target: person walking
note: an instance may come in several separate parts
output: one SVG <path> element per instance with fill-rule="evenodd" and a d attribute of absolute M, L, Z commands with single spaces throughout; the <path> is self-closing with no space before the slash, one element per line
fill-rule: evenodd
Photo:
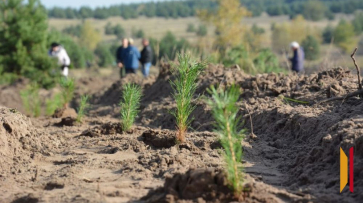
<path fill-rule="evenodd" d="M 143 39 L 142 43 L 144 48 L 143 49 L 141 52 L 141 56 L 140 61 L 142 65 L 142 72 L 145 78 L 147 78 L 149 76 L 150 70 L 151 65 L 152 67 L 153 54 L 152 50 L 149 44 L 149 40 L 147 39 Z"/>
<path fill-rule="evenodd" d="M 71 61 L 64 47 L 59 44 L 60 43 L 54 42 L 53 42 L 49 51 L 48 54 L 50 56 L 58 59 L 58 65 L 60 65 L 61 70 L 61 74 L 66 77 L 68 77 L 69 72 L 69 68 Z"/>
<path fill-rule="evenodd" d="M 129 44 L 129 42 L 127 38 L 125 38 L 122 40 L 122 44 L 117 50 L 116 55 L 117 65 L 120 70 L 120 78 L 121 78 L 125 77 L 126 73 L 125 68 L 123 62 L 123 52 L 128 48 Z"/>
<path fill-rule="evenodd" d="M 130 38 L 128 41 L 129 43 L 128 47 L 122 52 L 122 57 L 123 65 L 125 68 L 126 74 L 136 74 L 139 67 L 139 60 L 141 56 L 139 50 L 132 44 L 134 43 L 133 39 Z"/>
<path fill-rule="evenodd" d="M 303 71 L 304 71 L 304 66 L 305 54 L 303 48 L 296 42 L 292 42 L 291 45 L 290 45 L 293 52 L 293 56 L 290 60 L 292 64 L 292 71 L 299 73 Z"/>

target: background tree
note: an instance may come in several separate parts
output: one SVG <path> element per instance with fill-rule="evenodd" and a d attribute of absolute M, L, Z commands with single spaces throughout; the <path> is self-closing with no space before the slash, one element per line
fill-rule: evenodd
<path fill-rule="evenodd" d="M 196 32 L 196 29 L 194 24 L 193 23 L 189 23 L 187 28 L 187 32 Z"/>
<path fill-rule="evenodd" d="M 363 13 L 361 10 L 360 12 L 356 12 L 355 15 L 354 20 L 353 18 L 352 25 L 354 26 L 354 30 L 357 35 L 361 34 L 363 31 Z"/>
<path fill-rule="evenodd" d="M 308 60 L 315 60 L 319 58 L 320 50 L 320 44 L 318 40 L 314 37 L 310 35 L 308 35 L 306 39 L 303 40 L 301 45 L 304 49 L 305 53 L 305 58 Z"/>
<path fill-rule="evenodd" d="M 198 36 L 203 37 L 207 35 L 208 33 L 208 29 L 206 25 L 202 24 L 201 25 L 200 24 L 196 33 Z"/>
<path fill-rule="evenodd" d="M 5 74 L 14 74 L 18 76 L 24 76 L 36 81 L 45 87 L 49 87 L 55 82 L 51 76 L 51 69 L 55 67 L 53 62 L 47 54 L 47 16 L 43 6 L 41 5 L 39 0 L 29 0 L 27 4 L 20 0 L 0 1 L 0 18 L 2 26 L 0 28 L 0 78 Z"/>
<path fill-rule="evenodd" d="M 114 62 L 115 61 L 114 54 L 111 53 L 110 48 L 110 47 L 104 44 L 100 43 L 95 50 L 95 52 L 94 52 L 97 57 L 98 60 L 97 61 L 98 66 L 103 67 L 111 66 Z"/>
<path fill-rule="evenodd" d="M 241 22 L 244 17 L 252 15 L 246 8 L 241 6 L 240 0 L 217 0 L 218 7 L 216 11 L 201 10 L 198 15 L 201 20 L 207 23 L 210 23 L 216 27 L 217 37 L 215 43 L 218 47 L 225 48 L 236 46 L 242 44 L 243 40 L 243 34 L 245 29 Z M 240 36 L 242 37 L 236 37 Z"/>
<path fill-rule="evenodd" d="M 336 28 L 335 27 L 333 38 L 334 36 L 334 43 L 344 51 L 351 51 L 354 47 L 356 42 L 354 38 L 355 34 L 353 25 L 344 20 L 341 20 Z"/>
<path fill-rule="evenodd" d="M 120 39 L 124 37 L 125 37 L 125 33 L 126 33 L 124 28 L 119 24 L 117 24 L 113 29 L 114 34 L 116 35 L 118 39 Z"/>
<path fill-rule="evenodd" d="M 303 11 L 303 15 L 305 18 L 306 19 L 316 21 L 318 21 L 324 18 L 327 8 L 321 1 L 315 0 L 306 1 L 308 2 L 304 4 Z"/>
<path fill-rule="evenodd" d="M 81 46 L 88 48 L 90 50 L 95 50 L 95 49 L 97 45 L 101 40 L 101 36 L 99 32 L 93 28 L 92 24 L 88 21 L 86 19 L 83 24 L 81 29 L 81 33 L 79 41 Z"/>
<path fill-rule="evenodd" d="M 327 27 L 326 26 L 322 33 L 323 42 L 326 43 L 331 43 L 333 39 L 334 31 L 334 27 L 329 24 Z"/>

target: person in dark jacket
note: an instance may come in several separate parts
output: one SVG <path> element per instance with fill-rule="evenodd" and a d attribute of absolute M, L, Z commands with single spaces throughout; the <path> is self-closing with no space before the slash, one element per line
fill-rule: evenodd
<path fill-rule="evenodd" d="M 142 51 L 141 52 L 141 56 L 140 61 L 142 65 L 142 72 L 145 78 L 149 76 L 150 68 L 152 66 L 153 54 L 152 50 L 149 44 L 149 40 L 144 38 L 142 42 L 144 47 Z"/>
<path fill-rule="evenodd" d="M 125 76 L 126 74 L 126 73 L 123 63 L 123 53 L 127 48 L 129 46 L 129 42 L 127 38 L 124 38 L 122 41 L 122 45 L 118 48 L 116 53 L 117 65 L 120 69 L 120 76 L 121 78 Z"/>
<path fill-rule="evenodd" d="M 293 52 L 293 56 L 290 60 L 292 64 L 292 71 L 294 71 L 298 73 L 303 71 L 304 70 L 304 66 L 305 54 L 303 48 L 296 42 L 292 42 L 291 44 L 291 48 Z"/>
<path fill-rule="evenodd" d="M 129 41 L 129 46 L 125 49 L 123 50 L 121 55 L 122 59 L 123 66 L 125 67 L 126 74 L 130 74 L 131 73 L 136 74 L 139 67 L 139 61 L 141 56 L 139 50 L 134 46 L 133 45 L 133 39 L 130 38 Z"/>

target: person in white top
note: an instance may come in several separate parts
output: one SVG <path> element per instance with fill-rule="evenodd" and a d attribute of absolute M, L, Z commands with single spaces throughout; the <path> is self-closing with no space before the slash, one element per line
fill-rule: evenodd
<path fill-rule="evenodd" d="M 53 57 L 58 58 L 58 63 L 61 67 L 62 73 L 63 76 L 67 77 L 69 72 L 69 68 L 71 61 L 64 47 L 63 47 L 59 44 L 55 42 L 51 44 L 51 48 L 49 51 L 49 56 Z"/>

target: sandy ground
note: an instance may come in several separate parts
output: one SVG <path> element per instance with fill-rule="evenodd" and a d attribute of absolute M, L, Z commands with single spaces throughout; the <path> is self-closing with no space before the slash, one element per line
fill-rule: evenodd
<path fill-rule="evenodd" d="M 212 65 L 199 77 L 197 94 L 203 97 L 193 101 L 198 106 L 193 113 L 194 120 L 191 124 L 186 143 L 181 144 L 175 143 L 175 120 L 168 112 L 175 107 L 168 81 L 173 78 L 167 65 L 161 68 L 160 74 L 145 80 L 137 76 L 130 76 L 122 80 L 104 77 L 84 77 L 77 79 L 76 96 L 70 107 L 77 107 L 80 95 L 87 94 L 92 95 L 91 108 L 83 124 L 68 126 L 59 125 L 61 118 L 42 117 L 38 118 L 27 118 L 24 114 L 19 92 L 28 82 L 20 81 L 13 85 L 0 87 L 0 133 L 0 202 L 188 202 L 363 202 L 363 101 L 356 97 L 344 100 L 320 104 L 315 102 L 329 97 L 340 96 L 356 90 L 357 78 L 345 69 L 336 69 L 309 75 L 291 75 L 268 74 L 254 76 L 248 75 L 237 69 Z M 210 96 L 205 92 L 209 86 L 218 84 L 226 86 L 237 83 L 242 88 L 241 100 L 237 104 L 244 122 L 240 125 L 247 129 L 246 137 L 243 142 L 245 181 L 245 186 L 249 191 L 244 194 L 245 199 L 236 199 L 227 186 L 223 171 L 224 163 L 218 138 L 213 132 L 213 121 L 210 110 L 202 98 Z M 119 109 L 118 104 L 121 97 L 122 85 L 129 82 L 140 84 L 144 91 L 141 107 L 141 111 L 131 132 L 123 132 L 119 124 Z M 343 148 L 347 154 L 350 147 L 354 147 L 355 154 L 354 167 L 354 193 L 349 193 L 348 186 L 340 195 L 339 190 L 339 147 Z M 41 96 L 46 98 L 52 95 L 52 91 L 42 90 Z M 309 104 L 288 101 L 283 97 L 308 102 Z"/>

